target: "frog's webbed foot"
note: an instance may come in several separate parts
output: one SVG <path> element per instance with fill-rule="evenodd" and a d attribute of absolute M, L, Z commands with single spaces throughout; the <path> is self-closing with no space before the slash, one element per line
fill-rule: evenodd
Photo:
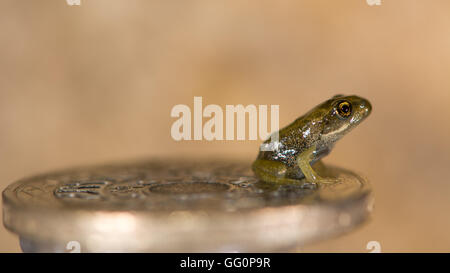
<path fill-rule="evenodd" d="M 320 177 L 315 181 L 318 181 L 314 183 L 321 184 L 333 184 L 337 183 L 341 181 L 342 180 L 338 178 L 324 177 Z"/>
<path fill-rule="evenodd" d="M 316 149 L 316 146 L 313 146 L 301 153 L 297 158 L 297 163 L 299 167 L 304 175 L 306 180 L 310 183 L 319 184 L 333 184 L 340 181 L 339 178 L 325 177 L 321 177 L 313 168 L 310 163 L 313 159 L 313 155 Z M 319 161 L 316 164 L 316 169 L 325 169 L 323 162 Z"/>

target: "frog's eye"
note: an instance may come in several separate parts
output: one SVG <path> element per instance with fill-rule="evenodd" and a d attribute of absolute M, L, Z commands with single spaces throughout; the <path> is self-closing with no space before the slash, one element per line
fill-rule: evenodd
<path fill-rule="evenodd" d="M 346 101 L 342 101 L 338 103 L 337 107 L 337 111 L 338 115 L 344 118 L 348 117 L 351 115 L 352 111 L 352 106 L 350 102 Z"/>

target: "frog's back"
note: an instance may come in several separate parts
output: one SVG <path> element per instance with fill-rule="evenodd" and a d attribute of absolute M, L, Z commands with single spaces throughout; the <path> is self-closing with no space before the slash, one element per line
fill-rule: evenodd
<path fill-rule="evenodd" d="M 307 149 L 309 140 L 308 141 L 307 134 L 303 134 L 303 130 L 307 122 L 304 117 L 301 117 L 296 120 L 287 126 L 283 128 L 279 131 L 278 140 L 276 143 L 277 150 L 271 151 L 259 151 L 257 159 L 277 161 L 281 162 L 289 166 L 294 166 L 297 155 Z M 272 142 L 272 137 L 264 142 L 264 144 L 268 144 Z"/>

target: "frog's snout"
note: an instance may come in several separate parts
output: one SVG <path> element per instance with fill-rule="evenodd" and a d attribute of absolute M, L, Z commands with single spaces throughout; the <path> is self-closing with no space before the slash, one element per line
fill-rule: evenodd
<path fill-rule="evenodd" d="M 363 120 L 369 116 L 372 110 L 372 106 L 370 102 L 368 100 L 358 96 L 353 95 L 348 97 L 349 101 L 352 103 L 354 111 L 352 119 L 349 122 L 355 125 L 358 124 L 363 121 Z"/>
<path fill-rule="evenodd" d="M 362 101 L 360 105 L 360 107 L 362 110 L 364 116 L 366 117 L 370 114 L 372 110 L 372 106 L 371 104 L 368 100 L 364 99 L 362 99 Z"/>

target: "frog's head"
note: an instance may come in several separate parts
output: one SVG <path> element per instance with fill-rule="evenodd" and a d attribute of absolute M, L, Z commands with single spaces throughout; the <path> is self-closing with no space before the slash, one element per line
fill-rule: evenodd
<path fill-rule="evenodd" d="M 318 106 L 321 108 L 323 114 L 322 125 L 323 123 L 321 136 L 324 141 L 335 142 L 359 124 L 371 113 L 372 107 L 369 101 L 363 98 L 353 95 L 349 96 L 337 95 Z"/>

